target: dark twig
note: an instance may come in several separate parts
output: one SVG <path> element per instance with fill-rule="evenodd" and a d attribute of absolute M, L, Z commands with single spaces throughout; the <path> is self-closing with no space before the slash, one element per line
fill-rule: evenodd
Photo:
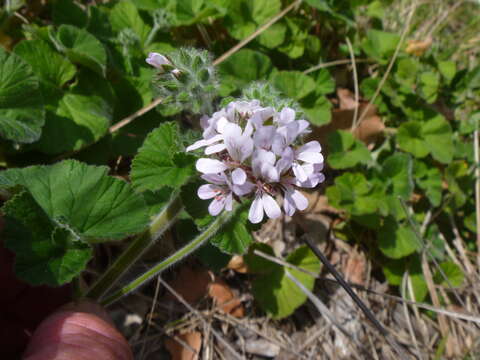
<path fill-rule="evenodd" d="M 407 359 L 405 354 L 407 350 L 403 349 L 391 336 L 389 333 L 377 319 L 374 315 L 352 289 L 352 287 L 344 280 L 342 276 L 329 261 L 325 256 L 310 240 L 303 236 L 303 240 L 307 245 L 319 259 L 328 270 L 335 278 L 338 282 L 357 305 L 374 326 L 384 337 L 387 341 L 395 350 L 401 359 Z"/>

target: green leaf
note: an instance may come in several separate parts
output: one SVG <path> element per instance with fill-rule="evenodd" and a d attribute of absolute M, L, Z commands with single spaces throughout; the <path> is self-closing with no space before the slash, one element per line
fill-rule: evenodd
<path fill-rule="evenodd" d="M 332 206 L 349 211 L 352 215 L 361 216 L 376 213 L 379 205 L 378 199 L 370 195 L 373 186 L 368 182 L 363 174 L 359 173 L 352 173 L 348 172 L 335 178 L 335 185 L 327 188 L 327 196 Z"/>
<path fill-rule="evenodd" d="M 107 176 L 108 168 L 91 166 L 72 160 L 68 160 L 49 166 L 34 166 L 18 169 L 10 169 L 1 173 L 0 178 L 0 186 L 9 187 L 20 185 L 26 188 L 51 221 L 68 225 L 87 241 L 92 242 L 104 241 L 110 239 L 121 239 L 129 235 L 135 234 L 145 229 L 149 222 L 148 211 L 143 200 L 140 195 L 135 194 L 130 184 L 116 178 Z"/>
<path fill-rule="evenodd" d="M 414 232 L 409 228 L 396 222 L 393 218 L 387 218 L 377 234 L 378 241 L 380 250 L 389 258 L 398 259 L 410 255 L 420 248 Z"/>
<path fill-rule="evenodd" d="M 66 58 L 62 56 L 51 48 L 47 43 L 41 40 L 24 40 L 15 46 L 14 51 L 32 67 L 34 73 L 38 76 L 40 80 L 56 87 L 61 87 L 75 76 L 76 70 L 75 66 Z"/>
<path fill-rule="evenodd" d="M 250 246 L 247 254 L 243 256 L 244 261 L 248 268 L 248 273 L 262 274 L 269 273 L 276 270 L 278 271 L 278 265 L 273 262 L 255 254 L 254 253 L 255 250 L 258 250 L 271 256 L 276 256 L 272 247 L 266 244 L 262 243 L 255 243 Z"/>
<path fill-rule="evenodd" d="M 166 186 L 175 188 L 179 188 L 188 181 L 191 176 L 195 173 L 195 156 L 185 153 L 179 133 L 180 131 L 177 124 L 173 122 L 168 122 L 161 125 L 149 134 L 132 163 L 131 177 L 133 186 L 139 191 L 149 190 L 154 191 Z"/>
<path fill-rule="evenodd" d="M 111 11 L 109 16 L 112 27 L 115 32 L 119 32 L 124 29 L 131 29 L 139 38 L 141 43 L 144 44 L 147 39 L 149 34 L 152 28 L 144 22 L 141 16 L 140 16 L 136 7 L 132 2 L 127 0 L 124 0 L 119 2 L 115 5 Z"/>
<path fill-rule="evenodd" d="M 290 315 L 307 300 L 307 295 L 291 280 L 287 277 L 286 272 L 287 271 L 309 290 L 314 288 L 315 278 L 310 275 L 291 268 L 285 268 L 275 264 L 274 271 L 260 276 L 253 281 L 252 289 L 255 299 L 264 310 L 271 316 L 276 319 L 284 318 Z M 286 262 L 318 275 L 321 268 L 319 261 L 313 253 L 305 245 L 297 249 L 287 257 Z"/>
<path fill-rule="evenodd" d="M 258 0 L 254 1 L 248 0 L 237 0 L 230 2 L 227 14 L 225 18 L 225 25 L 231 36 L 238 40 L 241 40 L 252 34 L 256 29 L 278 13 L 281 9 L 281 0 Z"/>
<path fill-rule="evenodd" d="M 451 261 L 447 261 L 440 264 L 440 268 L 449 281 L 447 282 L 442 275 L 438 268 L 435 273 L 433 278 L 435 283 L 446 287 L 450 287 L 450 283 L 454 287 L 459 287 L 463 284 L 464 278 L 464 274 L 462 270 L 458 265 Z"/>
<path fill-rule="evenodd" d="M 430 71 L 431 72 L 425 72 L 420 75 L 420 89 L 424 99 L 429 103 L 434 103 L 437 98 L 439 88 L 440 84 L 440 79 L 438 73 Z"/>
<path fill-rule="evenodd" d="M 277 49 L 282 52 L 291 58 L 294 59 L 301 57 L 305 51 L 305 46 L 310 43 L 309 38 L 309 34 L 307 30 L 309 26 L 308 22 L 305 20 L 297 18 L 291 18 L 287 17 L 283 19 L 287 25 L 287 34 L 284 43 Z"/>
<path fill-rule="evenodd" d="M 329 134 L 328 139 L 328 148 L 330 152 L 327 159 L 330 166 L 335 169 L 344 169 L 352 167 L 358 164 L 366 164 L 372 160 L 370 153 L 366 146 L 361 142 L 353 137 L 353 134 L 348 131 L 338 130 Z"/>
<path fill-rule="evenodd" d="M 449 203 L 454 207 L 460 207 L 464 205 L 471 194 L 471 190 L 469 190 L 473 188 L 473 180 L 469 176 L 469 166 L 467 162 L 462 160 L 457 160 L 449 164 L 445 171 L 445 179 L 448 184 L 448 189 L 449 193 L 453 195 L 453 199 Z"/>
<path fill-rule="evenodd" d="M 230 219 L 214 237 L 210 240 L 212 244 L 216 246 L 221 250 L 229 254 L 242 254 L 246 253 L 250 245 L 253 241 L 252 233 L 255 226 L 248 221 L 248 214 L 250 202 L 246 202 L 235 209 Z"/>
<path fill-rule="evenodd" d="M 58 107 L 48 110 L 46 122 L 42 136 L 39 142 L 34 146 L 41 151 L 50 154 L 55 154 L 67 151 L 78 150 L 97 141 L 106 134 L 113 118 L 113 94 L 109 84 L 105 79 L 94 73 L 84 69 L 79 74 L 79 82 L 69 91 L 63 94 L 62 98 L 58 101 Z"/>
<path fill-rule="evenodd" d="M 409 280 L 412 284 L 413 294 L 414 298 L 412 299 L 408 290 L 407 294 L 403 294 L 403 297 L 415 301 L 420 302 L 424 301 L 428 294 L 428 287 L 423 274 L 420 257 L 415 255 L 411 260 L 408 266 Z"/>
<path fill-rule="evenodd" d="M 405 272 L 406 268 L 404 260 L 396 260 L 388 259 L 382 266 L 383 272 L 389 284 L 397 286 L 401 284 L 403 276 Z"/>
<path fill-rule="evenodd" d="M 306 114 L 310 123 L 316 126 L 321 126 L 330 123 L 332 116 L 332 109 L 331 111 L 332 106 L 331 102 L 324 96 L 319 96 L 312 105 L 308 104 L 307 100 L 302 101 L 302 109 Z M 308 96 L 309 99 L 312 96 Z"/>
<path fill-rule="evenodd" d="M 392 193 L 395 197 L 399 196 L 405 200 L 409 199 L 414 188 L 413 175 L 413 163 L 412 159 L 409 155 L 402 153 L 397 153 L 387 158 L 383 163 L 382 173 L 387 183 L 391 184 L 392 188 Z M 394 200 L 398 202 L 398 199 Z"/>
<path fill-rule="evenodd" d="M 400 40 L 400 36 L 396 34 L 374 29 L 368 29 L 366 37 L 362 43 L 362 47 L 366 54 L 373 58 L 377 60 L 382 64 L 386 64 L 388 60 L 393 54 Z"/>
<path fill-rule="evenodd" d="M 248 49 L 242 49 L 230 57 L 219 65 L 219 74 L 222 81 L 220 92 L 223 97 L 238 89 L 242 89 L 249 83 L 256 80 L 267 79 L 274 69 L 269 57 L 259 52 Z"/>
<path fill-rule="evenodd" d="M 270 49 L 273 49 L 280 45 L 284 42 L 286 36 L 287 28 L 283 23 L 279 22 L 272 25 L 266 30 L 259 35 L 257 39 L 260 44 Z"/>
<path fill-rule="evenodd" d="M 398 129 L 397 138 L 398 145 L 401 149 L 411 153 L 416 157 L 420 158 L 424 157 L 430 153 L 436 161 L 449 164 L 452 160 L 454 151 L 452 130 L 450 125 L 444 117 L 440 115 L 435 115 L 424 122 L 412 120 L 402 124 Z"/>
<path fill-rule="evenodd" d="M 316 86 L 315 91 L 317 95 L 326 95 L 334 92 L 336 88 L 336 84 L 335 81 L 328 70 L 326 69 L 321 69 L 317 71 L 315 78 Z"/>
<path fill-rule="evenodd" d="M 447 82 L 451 82 L 455 76 L 457 71 L 456 64 L 455 62 L 451 61 L 442 61 L 438 62 L 438 69 L 440 73 L 447 81 Z"/>
<path fill-rule="evenodd" d="M 402 150 L 406 151 L 414 155 L 415 157 L 422 158 L 428 155 L 429 149 L 422 135 L 422 123 L 418 121 L 407 121 L 399 126 L 397 134 L 397 142 L 399 146 Z"/>
<path fill-rule="evenodd" d="M 61 25 L 54 37 L 55 43 L 61 51 L 66 54 L 70 61 L 84 66 L 104 76 L 106 71 L 107 55 L 105 49 L 100 41 L 87 31 L 71 25 Z"/>
<path fill-rule="evenodd" d="M 81 8 L 72 0 L 58 0 L 54 2 L 53 9 L 53 20 L 55 25 L 59 25 L 66 24 L 73 25 L 81 28 L 86 26 L 88 19 L 86 12 Z"/>
<path fill-rule="evenodd" d="M 423 191 L 424 190 L 426 195 L 434 207 L 435 206 L 439 206 L 441 202 L 442 196 L 442 174 L 437 168 L 433 167 L 429 167 L 423 162 L 417 160 L 415 163 L 415 181 Z"/>
<path fill-rule="evenodd" d="M 442 163 L 447 164 L 451 162 L 453 158 L 454 149 L 453 144 L 453 136 L 451 127 L 447 120 L 442 115 L 438 115 L 422 125 L 422 132 L 427 146 L 434 159 Z"/>
<path fill-rule="evenodd" d="M 9 140 L 25 143 L 30 143 L 36 141 L 40 136 L 42 127 L 44 124 L 44 115 L 42 95 L 39 90 L 39 83 L 37 78 L 33 73 L 32 68 L 18 56 L 12 53 L 8 53 L 0 47 L 0 135 Z"/>
<path fill-rule="evenodd" d="M 85 268 L 92 255 L 92 251 L 89 245 L 77 240 L 72 232 L 66 228 L 55 226 L 45 213 L 38 205 L 28 192 L 24 191 L 6 202 L 2 209 L 6 217 L 5 235 L 5 245 L 16 254 L 15 271 L 17 277 L 33 285 L 43 285 L 58 286 L 70 281 Z"/>
<path fill-rule="evenodd" d="M 281 71 L 273 75 L 272 81 L 275 87 L 287 96 L 293 99 L 298 100 L 304 98 L 315 90 L 316 86 L 315 82 L 310 76 L 306 75 L 301 72 L 297 71 Z"/>
<path fill-rule="evenodd" d="M 382 19 L 384 18 L 386 9 L 386 4 L 385 4 L 380 0 L 375 0 L 368 5 L 367 14 L 369 17 L 373 17 L 381 20 Z"/>
<path fill-rule="evenodd" d="M 214 1 L 196 0 L 182 0 L 180 1 L 176 1 L 175 8 L 171 9 L 175 14 L 176 18 L 175 25 L 191 25 L 197 23 L 206 22 L 210 18 L 224 16 L 226 11 L 226 4 L 221 4 L 221 1 L 217 0 L 216 3 Z"/>

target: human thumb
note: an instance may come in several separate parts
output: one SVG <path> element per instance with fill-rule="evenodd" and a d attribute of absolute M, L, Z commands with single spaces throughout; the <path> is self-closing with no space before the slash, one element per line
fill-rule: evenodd
<path fill-rule="evenodd" d="M 84 300 L 80 302 L 68 304 L 45 319 L 34 332 L 23 358 L 25 360 L 91 360 L 95 359 L 108 360 L 133 360 L 131 349 L 127 341 L 114 326 L 103 308 L 97 304 Z"/>

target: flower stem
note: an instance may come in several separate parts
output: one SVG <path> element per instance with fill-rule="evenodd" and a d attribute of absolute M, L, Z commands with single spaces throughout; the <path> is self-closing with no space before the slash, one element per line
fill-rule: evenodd
<path fill-rule="evenodd" d="M 189 255 L 201 246 L 221 229 L 221 227 L 227 223 L 231 218 L 235 211 L 224 212 L 213 221 L 208 228 L 201 233 L 189 243 L 173 254 L 166 259 L 162 261 L 146 272 L 125 286 L 103 300 L 100 302 L 104 307 L 112 304 L 128 294 L 151 280 L 161 272 Z"/>
<path fill-rule="evenodd" d="M 134 263 L 139 259 L 172 224 L 178 215 L 183 209 L 180 197 L 177 193 L 158 215 L 152 221 L 149 227 L 144 233 L 140 234 L 120 256 L 86 293 L 84 296 L 99 302 L 109 289 L 114 286 L 124 273 L 129 270 Z"/>

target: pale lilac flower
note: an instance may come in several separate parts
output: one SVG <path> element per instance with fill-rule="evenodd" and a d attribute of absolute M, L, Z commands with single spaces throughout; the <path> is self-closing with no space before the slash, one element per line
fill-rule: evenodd
<path fill-rule="evenodd" d="M 198 191 L 198 196 L 203 199 L 213 199 L 209 206 L 209 213 L 217 216 L 222 210 L 231 211 L 234 200 L 239 200 L 243 197 L 254 197 L 247 217 L 253 223 L 260 223 L 265 217 L 274 218 L 281 216 L 282 210 L 276 199 L 283 195 L 283 211 L 291 217 L 297 210 L 305 210 L 308 206 L 308 200 L 299 190 L 303 188 L 312 188 L 324 181 L 323 168 L 324 159 L 318 141 L 311 141 L 301 145 L 301 139 L 309 130 L 309 123 L 304 120 L 296 120 L 296 114 L 293 109 L 286 107 L 279 112 L 270 107 L 262 107 L 256 99 L 251 101 L 234 101 L 210 117 L 202 117 L 200 121 L 204 138 L 187 147 L 187 151 L 204 148 L 206 157 L 199 159 L 196 164 L 197 170 L 203 173 L 202 178 L 210 183 L 201 186 Z"/>
<path fill-rule="evenodd" d="M 160 53 L 151 52 L 146 59 L 146 62 L 150 65 L 158 69 L 162 73 L 166 71 L 169 67 L 173 67 L 173 65 L 168 58 L 167 59 L 164 55 L 158 54 Z M 175 68 L 171 70 L 172 74 L 177 77 L 181 74 L 181 70 Z"/>
<path fill-rule="evenodd" d="M 233 194 L 239 196 L 243 196 L 249 193 L 254 189 L 254 185 L 252 183 L 245 181 L 239 185 L 233 184 L 225 173 L 218 174 L 208 174 L 202 175 L 203 179 L 210 182 L 210 184 L 206 184 L 199 187 L 197 193 L 200 199 L 213 199 L 208 208 L 209 213 L 213 216 L 217 215 L 224 209 L 227 211 L 231 211 L 233 206 Z"/>
<path fill-rule="evenodd" d="M 272 144 L 272 150 L 276 153 L 274 154 L 280 155 L 286 147 L 290 145 L 296 141 L 298 137 L 308 132 L 309 123 L 304 120 L 294 120 L 282 126 L 278 127 L 275 137 Z"/>
<path fill-rule="evenodd" d="M 242 134 L 242 130 L 240 126 L 236 124 L 232 123 L 227 123 L 223 130 L 223 135 L 225 143 L 226 148 L 231 158 L 235 161 L 241 163 L 251 156 L 254 147 L 254 143 L 252 139 L 248 136 Z"/>
<path fill-rule="evenodd" d="M 258 127 L 254 135 L 253 139 L 256 147 L 261 148 L 266 150 L 270 150 L 274 138 L 276 133 L 276 127 L 274 126 L 260 126 L 262 127 Z"/>
<path fill-rule="evenodd" d="M 289 216 L 293 216 L 293 215 L 297 209 L 301 211 L 305 210 L 308 206 L 308 200 L 301 192 L 297 190 L 291 185 L 286 185 L 284 191 L 284 201 L 283 205 L 285 213 Z"/>
<path fill-rule="evenodd" d="M 263 219 L 265 212 L 269 218 L 278 218 L 281 214 L 281 210 L 278 204 L 273 197 L 262 191 L 258 190 L 250 208 L 248 217 L 251 223 L 260 223 Z"/>
<path fill-rule="evenodd" d="M 268 183 L 274 183 L 279 181 L 279 173 L 275 165 L 276 158 L 274 153 L 260 148 L 261 149 L 256 150 L 252 158 L 252 171 L 254 176 Z"/>
<path fill-rule="evenodd" d="M 196 169 L 202 173 L 205 174 L 217 174 L 222 172 L 229 168 L 228 167 L 228 166 L 223 163 L 222 161 L 214 159 L 204 158 L 200 158 L 196 163 Z"/>
<path fill-rule="evenodd" d="M 208 208 L 209 213 L 213 216 L 217 215 L 224 209 L 228 211 L 231 211 L 233 207 L 233 196 L 231 187 L 226 175 L 223 173 L 220 174 L 208 175 L 201 176 L 206 180 L 212 182 L 212 184 L 207 184 L 200 186 L 197 192 L 199 198 L 204 200 L 209 199 L 213 199 Z"/>

